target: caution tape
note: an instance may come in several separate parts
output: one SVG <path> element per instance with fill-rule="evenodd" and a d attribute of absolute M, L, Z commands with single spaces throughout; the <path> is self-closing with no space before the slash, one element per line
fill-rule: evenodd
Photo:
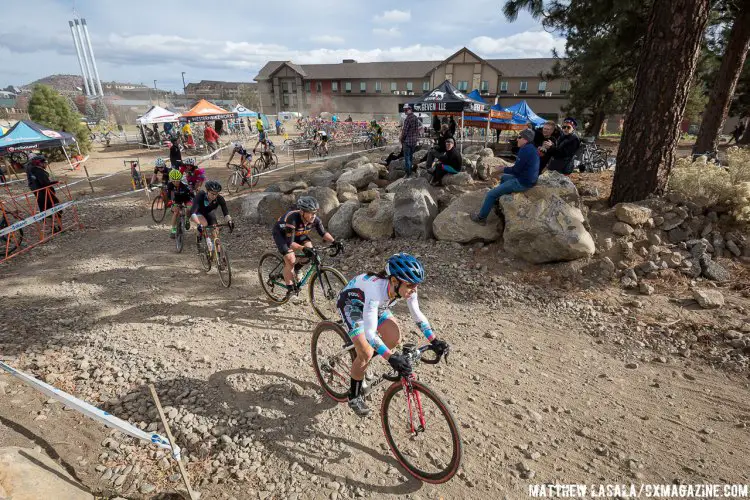
<path fill-rule="evenodd" d="M 180 460 L 180 449 L 178 445 L 171 446 L 168 440 L 159 434 L 153 433 L 149 434 L 129 423 L 113 415 L 56 388 L 25 373 L 15 369 L 3 362 L 0 362 L 0 368 L 28 385 L 57 400 L 66 406 L 72 408 L 89 417 L 102 423 L 106 426 L 116 429 L 135 438 L 155 444 L 159 447 L 171 450 L 173 458 Z"/>
<path fill-rule="evenodd" d="M 40 220 L 45 218 L 68 207 L 75 205 L 78 202 L 68 201 L 55 206 L 51 208 L 33 215 L 33 216 L 27 218 L 19 221 L 1 230 L 0 231 L 0 237 L 37 222 Z"/>
<path fill-rule="evenodd" d="M 130 168 L 126 169 L 120 170 L 110 174 L 105 175 L 91 179 L 84 178 L 67 184 L 68 187 L 72 186 L 77 184 L 88 180 L 92 183 L 117 175 L 130 171 Z"/>

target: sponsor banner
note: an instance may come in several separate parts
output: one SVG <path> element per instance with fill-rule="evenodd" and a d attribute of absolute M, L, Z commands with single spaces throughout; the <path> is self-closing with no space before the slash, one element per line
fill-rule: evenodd
<path fill-rule="evenodd" d="M 491 108 L 490 113 L 490 118 L 495 119 L 512 119 L 513 115 L 513 113 L 512 112 L 493 110 Z"/>
<path fill-rule="evenodd" d="M 0 361 L 0 368 L 23 382 L 48 396 L 57 400 L 66 406 L 72 408 L 89 417 L 100 422 L 106 426 L 120 431 L 135 438 L 155 444 L 160 447 L 171 450 L 173 456 L 176 460 L 180 460 L 180 450 L 178 446 L 172 447 L 167 439 L 158 434 L 145 432 L 131 424 L 94 406 L 14 368 Z"/>
<path fill-rule="evenodd" d="M 54 207 L 17 222 L 1 230 L 0 231 L 0 237 L 37 222 L 55 213 L 73 205 L 77 202 L 69 201 L 59 204 Z"/>

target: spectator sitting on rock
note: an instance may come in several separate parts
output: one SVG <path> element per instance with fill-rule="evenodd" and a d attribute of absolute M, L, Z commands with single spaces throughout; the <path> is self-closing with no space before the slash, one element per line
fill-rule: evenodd
<path fill-rule="evenodd" d="M 438 162 L 435 167 L 431 184 L 434 186 L 438 186 L 442 185 L 442 180 L 445 175 L 454 175 L 461 171 L 462 167 L 462 157 L 460 153 L 455 147 L 455 142 L 453 137 L 447 137 L 445 141 L 446 152 L 436 158 Z"/>
<path fill-rule="evenodd" d="M 576 120 L 572 118 L 565 118 L 562 129 L 563 134 L 554 145 L 550 144 L 548 151 L 550 159 L 546 167 L 550 170 L 559 172 L 565 175 L 572 173 L 574 166 L 574 157 L 580 146 L 581 140 L 575 132 L 577 124 Z M 581 164 L 581 172 L 585 166 Z"/>
<path fill-rule="evenodd" d="M 425 158 L 426 163 L 425 168 L 429 171 L 432 167 L 434 159 L 446 152 L 446 140 L 449 138 L 453 138 L 448 125 L 444 124 L 440 126 L 440 132 L 437 139 L 437 145 L 429 150 Z"/>
<path fill-rule="evenodd" d="M 536 129 L 534 139 L 534 145 L 538 150 L 540 158 L 540 173 L 544 170 L 551 157 L 549 153 L 550 146 L 554 146 L 561 135 L 561 131 L 554 121 L 546 121 L 543 126 Z M 549 141 L 549 145 L 545 144 Z"/>
<path fill-rule="evenodd" d="M 516 162 L 513 167 L 505 167 L 499 185 L 488 192 L 479 213 L 470 215 L 472 220 L 480 224 L 486 224 L 486 220 L 494 205 L 501 196 L 507 194 L 526 191 L 536 184 L 539 173 L 539 155 L 533 143 L 535 133 L 529 129 L 525 129 L 518 136 L 519 149 Z"/>
<path fill-rule="evenodd" d="M 386 166 L 389 166 L 391 162 L 398 159 L 402 159 L 404 156 L 404 151 L 402 146 L 398 154 L 391 152 L 388 156 L 382 163 Z"/>

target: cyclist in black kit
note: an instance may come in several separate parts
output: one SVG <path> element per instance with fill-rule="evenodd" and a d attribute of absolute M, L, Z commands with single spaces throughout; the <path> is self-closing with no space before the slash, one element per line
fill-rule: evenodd
<path fill-rule="evenodd" d="M 198 231 L 201 232 L 204 226 L 212 226 L 217 224 L 216 216 L 213 212 L 220 207 L 223 215 L 229 226 L 230 232 L 234 230 L 234 224 L 228 210 L 225 199 L 219 194 L 222 188 L 221 184 L 216 181 L 211 180 L 205 183 L 206 190 L 198 193 L 194 198 L 191 214 L 191 218 L 198 226 Z M 212 237 L 215 238 L 218 234 L 218 228 L 214 228 Z M 210 240 L 206 239 L 209 244 L 209 250 L 212 250 Z"/>
<path fill-rule="evenodd" d="M 318 200 L 310 196 L 301 196 L 297 203 L 297 210 L 290 211 L 280 218 L 274 226 L 272 232 L 273 238 L 279 251 L 284 259 L 284 280 L 291 294 L 295 286 L 293 276 L 296 261 L 295 250 L 302 250 L 306 257 L 312 257 L 311 249 L 313 245 L 308 235 L 314 228 L 325 242 L 335 243 L 334 237 L 324 229 L 322 221 L 317 215 L 319 208 Z M 340 242 L 336 245 L 342 246 Z"/>

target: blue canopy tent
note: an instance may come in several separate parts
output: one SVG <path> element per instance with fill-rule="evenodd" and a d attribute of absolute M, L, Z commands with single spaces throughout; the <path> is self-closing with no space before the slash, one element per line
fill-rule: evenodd
<path fill-rule="evenodd" d="M 474 100 L 484 103 L 486 103 L 486 101 L 482 98 L 480 93 L 479 90 L 475 89 L 466 96 Z"/>
<path fill-rule="evenodd" d="M 527 101 L 523 100 L 514 105 L 504 108 L 505 111 L 509 111 L 514 113 L 513 119 L 516 120 L 518 115 L 518 120 L 525 120 L 524 124 L 530 122 L 536 126 L 540 126 L 547 121 L 543 118 L 540 117 L 528 106 Z"/>
<path fill-rule="evenodd" d="M 21 120 L 0 137 L 0 154 L 12 153 L 18 151 L 25 151 L 39 149 L 48 149 L 66 146 L 72 144 L 76 144 L 76 139 L 72 134 L 65 132 L 58 132 L 28 120 Z"/>

